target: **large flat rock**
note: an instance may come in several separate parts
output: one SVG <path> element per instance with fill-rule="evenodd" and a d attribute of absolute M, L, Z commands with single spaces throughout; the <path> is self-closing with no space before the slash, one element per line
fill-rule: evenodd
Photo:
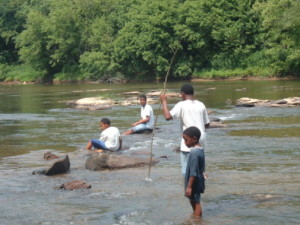
<path fill-rule="evenodd" d="M 85 165 L 87 169 L 94 171 L 96 170 L 113 169 L 117 169 L 128 168 L 145 166 L 150 164 L 150 157 L 144 157 L 135 155 L 135 156 L 130 155 L 126 155 L 101 152 L 103 153 L 94 153 L 90 154 L 90 156 L 86 161 Z M 159 160 L 155 158 L 152 158 L 151 164 L 155 164 L 159 162 Z"/>

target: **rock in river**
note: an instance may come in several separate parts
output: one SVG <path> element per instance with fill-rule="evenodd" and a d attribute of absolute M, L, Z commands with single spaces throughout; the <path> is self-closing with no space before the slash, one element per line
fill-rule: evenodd
<path fill-rule="evenodd" d="M 53 165 L 49 167 L 51 168 L 38 170 L 32 172 L 32 174 L 43 174 L 48 176 L 52 176 L 53 175 L 67 173 L 69 171 L 70 167 L 70 163 L 68 155 L 67 155 L 62 159 L 58 160 L 52 164 Z"/>
<path fill-rule="evenodd" d="M 103 153 L 91 153 L 89 158 L 87 159 L 85 164 L 86 168 L 93 171 L 98 170 L 110 169 L 114 169 L 129 168 L 142 166 L 149 165 L 149 157 L 138 157 L 134 156 L 126 155 L 111 153 L 101 152 Z M 155 158 L 152 158 L 152 164 L 155 164 L 159 162 L 159 160 Z"/>
<path fill-rule="evenodd" d="M 295 107 L 300 106 L 300 97 L 292 97 L 276 100 L 264 100 L 256 99 L 245 97 L 241 98 L 236 101 L 236 106 L 241 107 L 251 107 L 256 106 L 275 107 Z"/>
<path fill-rule="evenodd" d="M 60 188 L 62 189 L 69 190 L 82 189 L 91 188 L 91 185 L 86 183 L 85 181 L 79 180 L 75 180 L 68 182 L 61 185 Z"/>

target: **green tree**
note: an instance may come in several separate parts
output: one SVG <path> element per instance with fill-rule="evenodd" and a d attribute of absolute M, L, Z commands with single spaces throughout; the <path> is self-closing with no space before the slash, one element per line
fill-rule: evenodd
<path fill-rule="evenodd" d="M 82 12 L 88 16 L 89 16 L 89 19 L 85 20 L 85 29 L 82 35 L 82 39 L 84 42 L 84 51 L 80 58 L 80 67 L 83 74 L 82 77 L 86 79 L 102 79 L 109 78 L 116 73 L 117 65 L 113 60 L 112 57 L 114 47 L 113 44 L 117 31 L 118 24 L 116 24 L 117 18 L 112 19 L 111 21 L 110 16 L 111 14 L 115 14 L 116 8 L 118 7 L 117 2 L 113 1 L 94 0 L 94 5 L 85 11 Z M 95 13 L 90 13 L 89 10 L 95 10 Z M 102 7 L 97 9 L 100 5 Z"/>
<path fill-rule="evenodd" d="M 20 59 L 34 66 L 37 70 L 42 71 L 45 79 L 52 80 L 57 72 L 72 73 L 76 72 L 81 51 L 80 38 L 82 25 L 80 15 L 78 14 L 75 1 L 63 0 L 47 0 L 42 2 L 39 9 L 33 8 L 28 14 L 25 30 L 18 36 L 17 42 L 20 49 Z"/>
<path fill-rule="evenodd" d="M 15 46 L 15 40 L 16 36 L 20 33 L 25 22 L 25 15 L 21 13 L 23 5 L 27 0 L 0 0 L 0 63 L 6 63 L 10 64 L 18 62 L 18 52 Z"/>
<path fill-rule="evenodd" d="M 258 34 L 260 25 L 259 24 L 257 15 L 251 11 L 254 0 L 213 0 L 211 1 L 205 1 L 206 15 L 210 22 L 211 26 L 211 31 L 212 45 L 209 49 L 213 50 L 213 54 L 211 61 L 211 67 L 214 69 L 222 69 L 245 68 L 247 65 L 247 57 L 260 48 L 255 37 Z"/>
<path fill-rule="evenodd" d="M 164 1 L 154 0 L 148 0 L 144 1 L 141 1 L 137 4 L 132 6 L 127 15 L 130 19 L 119 32 L 114 44 L 114 56 L 117 63 L 121 65 L 121 70 L 128 74 L 147 76 L 151 79 L 161 77 L 167 70 L 171 59 L 175 51 L 181 48 L 180 41 L 175 31 L 175 27 L 177 20 L 177 10 L 179 4 L 177 0 L 168 0 Z"/>
<path fill-rule="evenodd" d="M 264 47 L 261 54 L 264 62 L 275 71 L 273 73 L 282 74 L 291 74 L 299 76 L 300 68 L 300 20 L 299 16 L 300 4 L 299 0 L 271 0 L 269 1 L 258 1 L 255 5 L 255 9 L 260 15 L 262 23 L 262 32 L 265 38 Z"/>

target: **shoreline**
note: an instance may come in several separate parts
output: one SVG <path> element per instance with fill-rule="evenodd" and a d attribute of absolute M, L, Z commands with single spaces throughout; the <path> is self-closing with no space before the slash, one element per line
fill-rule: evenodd
<path fill-rule="evenodd" d="M 293 77 L 290 76 L 286 77 L 243 77 L 223 78 L 217 78 L 213 79 L 209 78 L 192 78 L 186 81 L 193 82 L 201 82 L 222 81 L 251 81 L 268 80 L 272 81 L 289 80 L 300 80 L 300 77 Z M 8 81 L 6 82 L 1 80 L 0 85 L 37 85 L 35 84 L 44 85 L 50 85 L 71 84 L 107 84 L 103 82 L 103 83 L 95 81 L 54 81 L 51 83 L 30 82 L 22 81 L 24 82 L 18 81 Z M 137 81 L 131 80 L 133 81 L 128 81 L 124 83 L 141 83 L 144 81 Z M 157 83 L 158 81 L 153 80 L 152 83 Z M 179 82 L 184 80 L 176 80 Z M 169 82 L 172 82 L 177 81 L 173 80 Z M 145 81 L 148 82 L 150 81 Z"/>

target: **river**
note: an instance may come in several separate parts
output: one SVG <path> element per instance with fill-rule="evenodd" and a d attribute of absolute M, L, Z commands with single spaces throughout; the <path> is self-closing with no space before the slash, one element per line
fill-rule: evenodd
<path fill-rule="evenodd" d="M 148 167 L 118 170 L 94 171 L 86 170 L 84 164 L 87 157 L 84 147 L 90 138 L 99 138 L 99 120 L 104 117 L 109 117 L 113 125 L 124 131 L 139 118 L 139 106 L 115 106 L 111 109 L 98 111 L 78 110 L 65 103 L 79 98 L 100 96 L 115 99 L 124 99 L 123 93 L 129 91 L 138 91 L 145 93 L 162 88 L 163 84 L 153 83 L 109 85 L 105 84 L 25 85 L 0 85 L 0 212 L 0 225 L 50 225 L 54 224 L 95 225 L 103 224 L 128 225 L 144 225 L 223 224 L 299 224 L 300 217 L 300 108 L 273 108 L 263 107 L 243 108 L 234 106 L 234 102 L 241 97 L 276 100 L 288 97 L 300 96 L 300 80 L 296 81 L 216 81 L 194 82 L 197 99 L 201 100 L 212 113 L 209 117 L 222 119 L 228 127 L 207 129 L 208 147 L 206 151 L 206 170 L 209 177 L 206 183 L 206 190 L 202 197 L 203 218 L 199 221 L 190 221 L 192 211 L 187 199 L 183 195 L 183 179 L 180 173 L 179 155 L 174 149 L 180 145 L 179 121 L 164 121 L 161 112 L 156 122 L 158 129 L 154 136 L 153 152 L 156 157 L 168 156 L 151 168 L 151 181 L 147 181 Z M 48 151 L 60 156 L 68 154 L 71 162 L 71 168 L 68 174 L 48 177 L 43 175 L 32 175 L 33 170 L 47 167 L 47 163 L 43 158 L 43 154 Z M 151 134 L 125 136 L 123 140 L 129 151 L 150 151 Z M 59 189 L 60 184 L 80 178 L 93 186 L 91 189 L 68 191 Z M 182 83 L 178 82 L 170 82 L 167 86 L 169 91 L 178 92 Z M 169 99 L 169 107 L 173 106 L 179 99 Z M 157 103 L 152 105 L 156 113 L 159 107 Z M 233 103 L 229 106 L 228 99 Z"/>

